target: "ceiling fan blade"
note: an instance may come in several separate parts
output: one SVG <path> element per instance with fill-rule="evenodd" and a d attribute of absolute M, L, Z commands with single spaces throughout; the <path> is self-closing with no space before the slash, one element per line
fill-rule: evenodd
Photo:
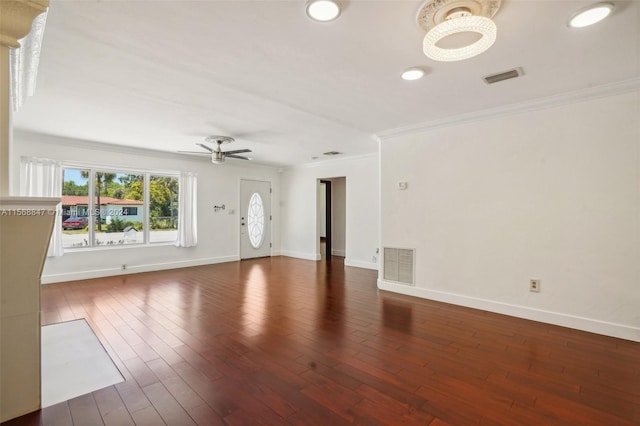
<path fill-rule="evenodd" d="M 197 143 L 198 146 L 200 146 L 205 149 L 211 153 L 215 151 L 210 147 L 201 143 Z"/>
<path fill-rule="evenodd" d="M 253 152 L 249 149 L 242 149 L 238 150 L 224 151 L 224 154 L 227 156 L 242 153 L 244 153 Z"/>
<path fill-rule="evenodd" d="M 236 155 L 230 154 L 232 155 L 225 154 L 225 157 L 230 158 L 240 159 L 245 160 L 250 160 L 250 158 L 242 156 Z"/>
<path fill-rule="evenodd" d="M 212 154 L 208 152 L 196 151 L 177 151 L 178 153 L 182 153 L 195 154 L 206 155 L 210 156 Z"/>

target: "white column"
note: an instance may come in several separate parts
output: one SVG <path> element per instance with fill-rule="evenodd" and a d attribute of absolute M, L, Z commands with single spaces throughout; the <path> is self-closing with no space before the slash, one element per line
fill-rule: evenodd
<path fill-rule="evenodd" d="M 28 34 L 30 30 L 35 17 L 46 11 L 50 0 L 0 0 L 0 196 L 10 196 L 11 164 L 11 144 L 12 138 L 10 92 L 9 57 L 9 49 L 19 47 L 19 40 Z"/>
<path fill-rule="evenodd" d="M 11 178 L 11 147 L 12 133 L 11 118 L 9 49 L 19 47 L 18 41 L 29 33 L 34 18 L 45 11 L 48 6 L 48 0 L 0 0 L 0 211 L 10 214 L 0 214 L 0 298 L 2 305 L 0 312 L 0 423 L 40 408 L 40 276 L 53 224 L 54 215 L 24 216 L 10 213 L 24 210 L 55 211 L 56 199 L 10 198 Z"/>

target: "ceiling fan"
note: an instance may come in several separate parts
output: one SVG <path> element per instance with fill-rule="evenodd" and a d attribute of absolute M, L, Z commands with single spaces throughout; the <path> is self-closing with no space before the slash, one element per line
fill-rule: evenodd
<path fill-rule="evenodd" d="M 250 149 L 245 149 L 226 151 L 222 151 L 221 146 L 224 143 L 230 143 L 234 141 L 234 138 L 227 136 L 219 136 L 215 135 L 213 136 L 209 136 L 205 138 L 205 142 L 210 143 L 216 143 L 217 147 L 213 148 L 201 143 L 196 144 L 209 152 L 195 151 L 178 151 L 180 152 L 189 153 L 210 155 L 212 163 L 217 164 L 221 164 L 225 162 L 225 157 L 246 160 L 250 160 L 250 158 L 236 154 L 252 152 Z"/>

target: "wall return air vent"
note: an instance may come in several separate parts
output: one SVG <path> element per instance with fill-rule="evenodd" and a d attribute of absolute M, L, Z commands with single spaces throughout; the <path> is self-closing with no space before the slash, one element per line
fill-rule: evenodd
<path fill-rule="evenodd" d="M 522 68 L 520 67 L 507 71 L 486 76 L 482 79 L 488 84 L 492 84 L 524 75 Z"/>
<path fill-rule="evenodd" d="M 402 283 L 410 285 L 414 285 L 414 266 L 415 254 L 414 249 L 392 248 L 385 247 L 383 253 L 384 254 L 383 275 L 384 280 Z"/>

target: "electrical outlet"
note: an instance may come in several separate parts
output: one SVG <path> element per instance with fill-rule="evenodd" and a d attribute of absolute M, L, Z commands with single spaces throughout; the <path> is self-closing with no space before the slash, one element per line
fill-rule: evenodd
<path fill-rule="evenodd" d="M 122 270 L 126 270 L 127 269 L 127 265 L 126 264 L 122 264 L 121 268 Z"/>
<path fill-rule="evenodd" d="M 535 279 L 531 279 L 530 282 L 530 291 L 533 292 L 540 292 L 540 280 Z"/>

